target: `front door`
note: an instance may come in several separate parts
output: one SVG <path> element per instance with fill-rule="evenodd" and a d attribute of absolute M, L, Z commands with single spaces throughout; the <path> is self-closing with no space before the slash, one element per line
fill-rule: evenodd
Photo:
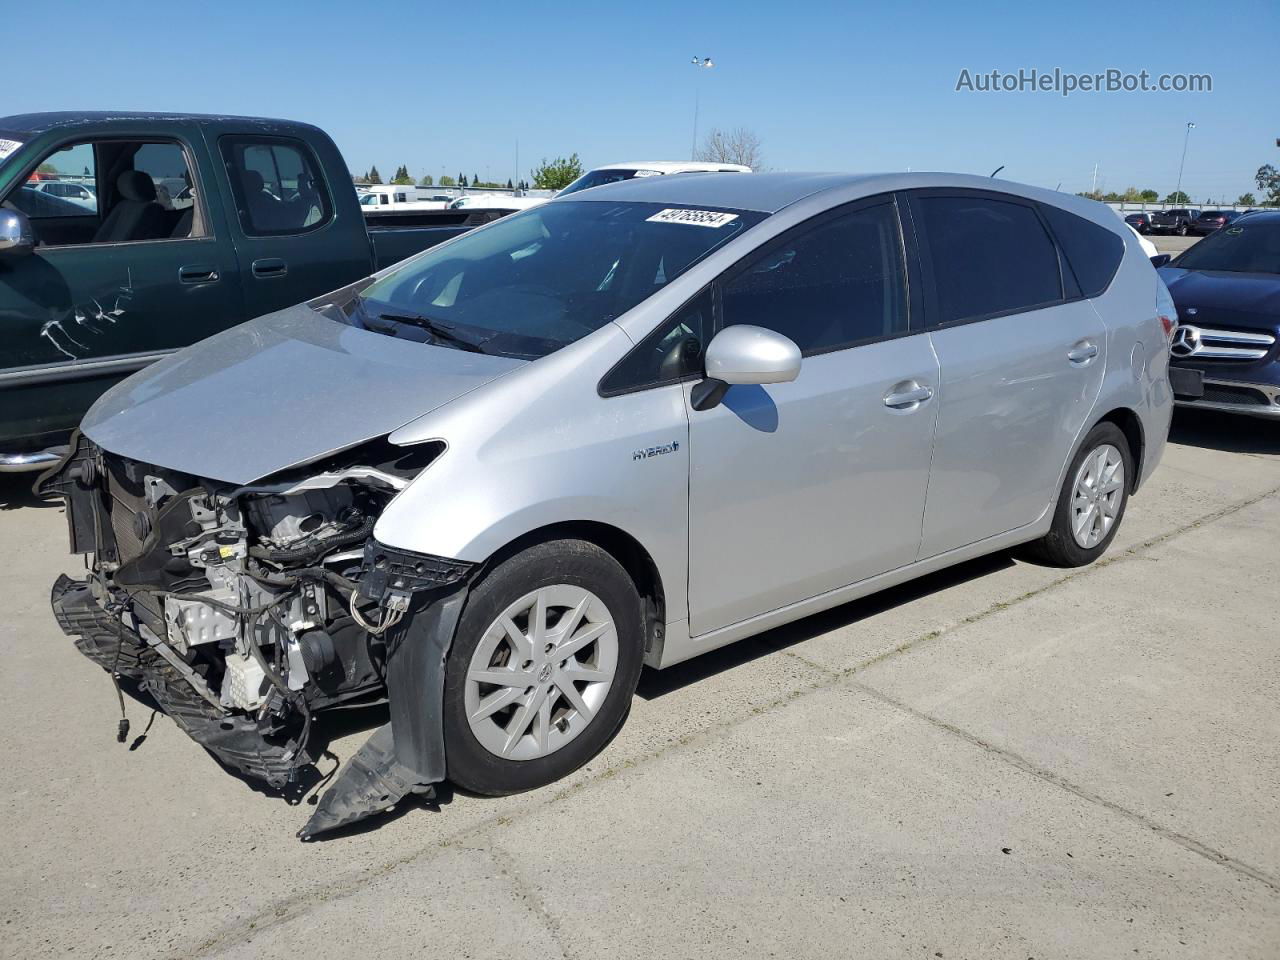
<path fill-rule="evenodd" d="M 937 365 L 926 333 L 910 333 L 902 239 L 894 201 L 882 198 L 832 212 L 768 245 L 720 284 L 721 326 L 746 323 L 777 330 L 800 345 L 804 357 L 799 378 L 788 384 L 731 387 L 718 407 L 703 412 L 690 408 L 690 628 L 695 637 L 913 562 L 918 551 L 936 409 Z"/>
<path fill-rule="evenodd" d="M 178 141 L 112 139 L 108 141 L 61 144 L 39 161 L 43 175 L 93 187 L 90 200 L 63 197 L 19 182 L 3 200 L 28 214 L 38 245 L 32 255 L 0 257 L 0 327 L 5 339 L 4 371 L 0 383 L 0 435 L 8 445 L 74 428 L 89 405 L 111 384 L 161 355 L 207 336 L 241 319 L 236 259 L 227 237 L 215 237 L 207 217 L 187 217 L 160 186 L 164 180 L 181 183 L 195 171 L 197 153 Z"/>
<path fill-rule="evenodd" d="M 1099 393 L 1105 367 L 1106 327 L 1087 299 L 1065 300 L 1058 252 L 1034 205 L 1010 196 L 932 191 L 911 197 L 911 209 L 932 283 L 930 337 L 940 365 L 938 423 L 920 556 L 931 557 L 1035 522 L 1052 501 L 1065 463 Z"/>

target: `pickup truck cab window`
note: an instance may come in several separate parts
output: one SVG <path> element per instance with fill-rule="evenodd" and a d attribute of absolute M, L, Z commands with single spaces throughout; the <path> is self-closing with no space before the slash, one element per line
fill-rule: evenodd
<path fill-rule="evenodd" d="M 5 197 L 5 202 L 27 214 L 40 247 L 170 240 L 205 236 L 204 219 L 198 212 L 187 148 L 175 141 L 98 140 L 62 145 L 42 159 L 27 181 Z"/>
<path fill-rule="evenodd" d="M 236 204 L 240 225 L 246 235 L 255 237 L 300 234 L 320 229 L 333 218 L 333 207 L 317 164 L 306 145 L 288 139 L 259 137 L 223 137 L 220 145 Z"/>

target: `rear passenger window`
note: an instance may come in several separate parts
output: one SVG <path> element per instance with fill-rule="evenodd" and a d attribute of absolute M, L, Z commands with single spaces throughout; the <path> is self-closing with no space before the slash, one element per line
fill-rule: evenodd
<path fill-rule="evenodd" d="M 949 323 L 1030 309 L 1059 301 L 1063 298 L 1060 269 L 1056 249 L 1035 211 L 1029 206 L 982 197 L 926 196 L 915 199 L 931 258 L 939 323 Z"/>
<path fill-rule="evenodd" d="M 1047 204 L 1041 206 L 1041 210 L 1055 235 L 1078 282 L 1083 296 L 1087 298 L 1098 296 L 1107 288 L 1118 269 L 1124 253 L 1124 242 L 1117 234 L 1083 218 Z"/>
<path fill-rule="evenodd" d="M 901 333 L 907 329 L 905 275 L 896 207 L 889 202 L 840 216 L 776 244 L 723 288 L 723 324 L 751 324 L 771 329 L 792 339 L 807 356 Z"/>
<path fill-rule="evenodd" d="M 221 150 L 236 203 L 239 222 L 246 236 L 266 236 L 304 233 L 324 226 L 332 217 L 331 201 L 318 172 L 318 165 L 307 147 L 296 141 L 272 138 L 248 138 L 228 137 L 221 140 Z"/>

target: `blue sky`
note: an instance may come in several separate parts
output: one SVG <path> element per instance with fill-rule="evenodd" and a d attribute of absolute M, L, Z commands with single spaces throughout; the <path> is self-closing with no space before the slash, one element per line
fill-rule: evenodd
<path fill-rule="evenodd" d="M 1003 163 L 1007 178 L 1074 191 L 1090 187 L 1096 161 L 1103 190 L 1150 186 L 1165 194 L 1175 186 L 1186 121 L 1195 121 L 1182 184 L 1199 201 L 1253 190 L 1252 174 L 1264 161 L 1280 165 L 1280 68 L 1280 5 L 1271 0 L 1238 3 L 900 4 L 701 2 L 564 2 L 545 5 L 306 2 L 45 0 L 27 27 L 48 27 L 47 42 L 6 30 L 6 82 L 0 89 L 0 115 L 46 109 L 144 109 L 272 115 L 311 121 L 331 132 L 355 172 L 376 163 L 385 176 L 402 162 L 414 173 L 525 177 L 538 158 L 577 151 L 587 166 L 627 159 L 682 159 L 689 155 L 696 83 L 702 128 L 748 126 L 761 138 L 769 167 L 799 170 L 951 170 L 986 174 Z M 1210 72 L 1213 93 L 1190 93 L 956 93 L 960 70 L 1016 72 L 1020 67 L 1073 71 Z M 716 60 L 710 72 L 689 65 L 694 54 Z M 52 30 L 63 13 L 77 26 Z"/>

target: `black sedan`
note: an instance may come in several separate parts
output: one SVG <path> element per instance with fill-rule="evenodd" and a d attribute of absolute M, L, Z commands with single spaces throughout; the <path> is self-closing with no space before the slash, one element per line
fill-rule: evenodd
<path fill-rule="evenodd" d="M 1242 215 L 1234 210 L 1205 210 L 1189 225 L 1190 232 L 1201 235 L 1207 235 L 1238 219 Z"/>
<path fill-rule="evenodd" d="M 1176 304 L 1179 322 L 1170 348 L 1173 360 L 1170 376 L 1178 404 L 1280 419 L 1280 244 L 1280 211 L 1254 213 L 1212 233 L 1158 270 Z"/>

